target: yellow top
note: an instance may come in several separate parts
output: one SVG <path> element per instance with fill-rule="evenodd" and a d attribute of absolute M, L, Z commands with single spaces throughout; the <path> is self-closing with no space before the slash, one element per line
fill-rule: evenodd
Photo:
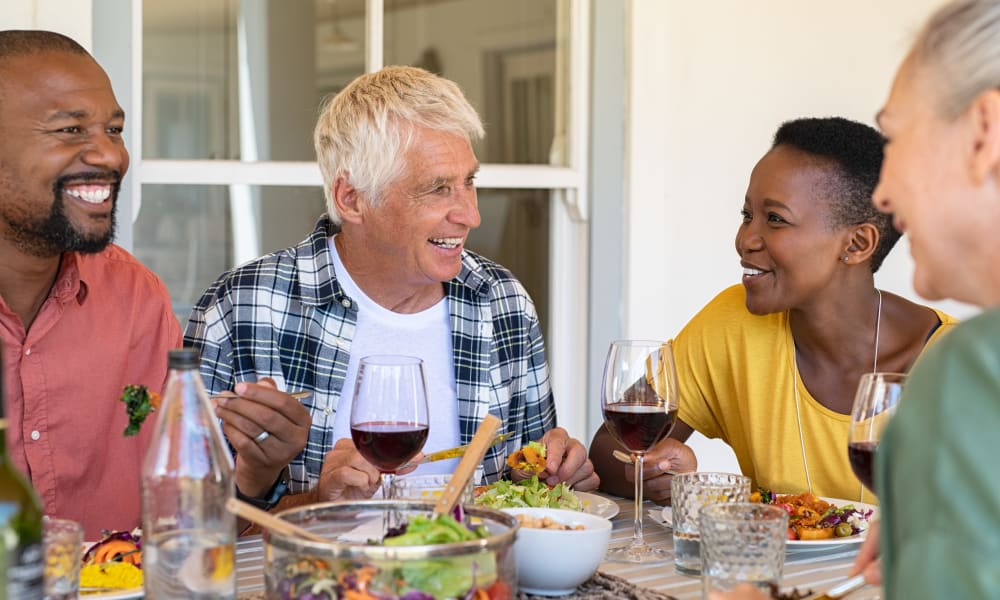
<path fill-rule="evenodd" d="M 745 292 L 742 285 L 735 285 L 723 291 L 699 312 L 681 331 L 674 343 L 680 390 L 679 418 L 707 437 L 720 438 L 733 448 L 743 473 L 753 480 L 753 485 L 768 488 L 779 493 L 797 493 L 808 490 L 799 435 L 793 389 L 793 343 L 787 312 L 758 316 L 750 314 L 745 307 Z M 796 372 L 803 437 L 813 491 L 816 495 L 841 499 L 861 500 L 861 485 L 853 473 L 847 457 L 847 444 L 850 416 L 837 413 L 823 406 L 813 398 Z M 935 341 L 959 321 L 935 309 L 941 324 L 927 343 Z M 865 491 L 863 501 L 874 504 L 875 496 Z"/>

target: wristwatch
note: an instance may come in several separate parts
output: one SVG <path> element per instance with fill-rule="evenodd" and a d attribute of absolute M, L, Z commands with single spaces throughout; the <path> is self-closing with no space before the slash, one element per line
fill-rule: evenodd
<path fill-rule="evenodd" d="M 236 498 L 262 510 L 269 510 L 278 504 L 280 500 L 288 490 L 287 484 L 289 477 L 289 470 L 287 465 L 281 472 L 275 482 L 269 490 L 260 496 L 253 497 L 243 494 L 236 485 Z"/>

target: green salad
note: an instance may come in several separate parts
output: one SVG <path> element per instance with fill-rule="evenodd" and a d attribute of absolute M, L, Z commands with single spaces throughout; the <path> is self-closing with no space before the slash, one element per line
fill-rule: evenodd
<path fill-rule="evenodd" d="M 552 488 L 535 477 L 516 483 L 511 481 L 501 480 L 491 485 L 474 499 L 476 504 L 496 509 L 522 507 L 539 507 L 556 508 L 583 511 L 583 504 L 565 483 L 560 483 Z"/>

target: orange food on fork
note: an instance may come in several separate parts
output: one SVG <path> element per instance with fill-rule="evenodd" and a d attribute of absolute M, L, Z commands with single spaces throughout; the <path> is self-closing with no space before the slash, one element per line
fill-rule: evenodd
<path fill-rule="evenodd" d="M 546 447 L 542 444 L 538 442 L 529 442 L 527 445 L 508 456 L 506 464 L 512 468 L 531 473 L 539 473 L 546 469 Z"/>

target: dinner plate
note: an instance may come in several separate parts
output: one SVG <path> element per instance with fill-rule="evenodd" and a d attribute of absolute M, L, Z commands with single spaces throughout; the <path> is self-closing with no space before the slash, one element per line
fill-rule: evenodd
<path fill-rule="evenodd" d="M 608 519 L 612 518 L 618 514 L 620 510 L 619 506 L 614 501 L 598 495 L 585 492 L 574 492 L 583 505 L 585 512 Z"/>
<path fill-rule="evenodd" d="M 807 551 L 818 551 L 859 544 L 866 538 L 867 529 L 858 534 L 841 538 L 833 538 L 818 540 L 786 540 L 786 550 L 790 552 Z M 869 525 L 878 515 L 878 506 L 856 501 L 824 497 L 819 498 L 839 507 L 850 504 L 861 510 L 873 510 L 872 514 L 869 520 Z M 662 509 L 661 515 L 665 526 L 672 527 L 672 507 L 667 506 Z"/>
<path fill-rule="evenodd" d="M 142 587 L 102 592 L 81 592 L 80 597 L 82 599 L 119 600 L 136 599 L 143 598 L 144 591 Z"/>

